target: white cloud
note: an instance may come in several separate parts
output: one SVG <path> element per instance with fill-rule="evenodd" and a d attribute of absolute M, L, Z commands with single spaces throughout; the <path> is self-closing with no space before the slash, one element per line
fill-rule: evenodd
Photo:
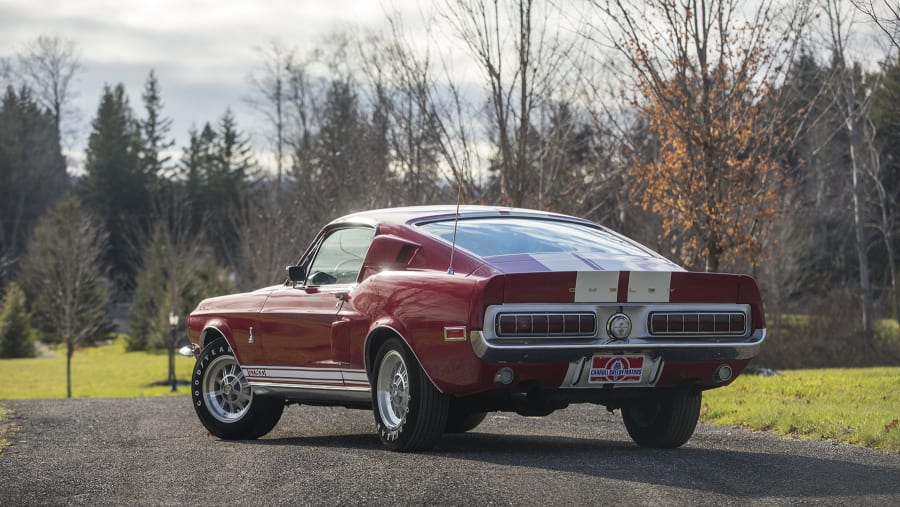
<path fill-rule="evenodd" d="M 251 2 L 227 0 L 156 0 L 152 1 L 90 0 L 0 0 L 0 57 L 13 55 L 18 48 L 40 35 L 61 36 L 75 41 L 80 48 L 83 71 L 76 85 L 80 134 L 69 149 L 70 155 L 83 150 L 89 129 L 104 83 L 125 83 L 134 109 L 139 110 L 143 81 L 151 69 L 155 69 L 160 80 L 167 115 L 173 119 L 173 133 L 179 146 L 186 144 L 188 128 L 206 121 L 214 122 L 228 106 L 234 110 L 243 129 L 254 129 L 256 118 L 240 100 L 249 91 L 245 78 L 259 59 L 254 49 L 276 38 L 303 51 L 334 30 L 356 26 L 375 28 L 383 25 L 384 17 L 380 3 L 372 0 L 260 0 Z"/>

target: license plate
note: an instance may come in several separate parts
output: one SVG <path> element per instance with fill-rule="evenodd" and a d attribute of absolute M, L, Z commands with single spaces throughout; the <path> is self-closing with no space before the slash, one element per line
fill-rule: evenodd
<path fill-rule="evenodd" d="M 592 358 L 591 366 L 588 378 L 588 383 L 595 384 L 620 384 L 641 383 L 643 379 L 643 373 L 645 361 L 645 357 L 640 355 L 635 356 L 623 355 L 599 355 Z"/>

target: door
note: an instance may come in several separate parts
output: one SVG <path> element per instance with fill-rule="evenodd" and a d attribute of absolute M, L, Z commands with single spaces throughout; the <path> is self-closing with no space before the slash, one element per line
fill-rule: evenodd
<path fill-rule="evenodd" d="M 287 285 L 272 292 L 259 315 L 258 331 L 254 330 L 256 344 L 260 347 L 265 365 L 247 365 L 255 380 L 281 384 L 316 387 L 344 386 L 341 370 L 342 340 L 339 312 L 351 289 L 355 286 L 369 245 L 374 235 L 374 229 L 367 227 L 346 227 L 327 231 L 320 240 L 310 262 L 306 262 L 307 281 L 298 287 Z"/>

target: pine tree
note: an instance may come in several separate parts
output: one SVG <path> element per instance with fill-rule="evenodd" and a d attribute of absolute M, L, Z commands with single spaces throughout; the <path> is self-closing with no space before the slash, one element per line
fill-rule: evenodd
<path fill-rule="evenodd" d="M 104 258 L 118 289 L 125 292 L 132 286 L 135 274 L 134 254 L 132 244 L 149 229 L 150 217 L 152 208 L 150 190 L 155 186 L 155 176 L 147 173 L 141 158 L 144 148 L 139 121 L 135 120 L 123 85 L 119 84 L 114 87 L 105 86 L 96 117 L 92 123 L 93 130 L 89 138 L 85 168 L 86 172 L 81 190 L 85 206 L 99 219 L 109 234 L 109 242 Z"/>
<path fill-rule="evenodd" d="M 234 262 L 230 257 L 236 249 L 238 236 L 235 223 L 241 211 L 244 198 L 251 191 L 252 181 L 256 174 L 256 167 L 246 135 L 239 130 L 233 113 L 228 109 L 214 128 L 207 122 L 199 133 L 196 129 L 191 129 L 189 145 L 183 149 L 182 168 L 186 192 L 191 208 L 191 228 L 196 232 L 204 232 L 213 239 L 220 262 Z"/>
<path fill-rule="evenodd" d="M 128 350 L 158 349 L 165 345 L 169 335 L 168 312 L 175 310 L 183 320 L 198 301 L 204 298 L 232 291 L 233 287 L 203 241 L 197 241 L 195 234 L 171 229 L 161 222 L 155 226 L 137 278 L 134 301 L 129 312 L 130 335 L 128 339 Z"/>
<path fill-rule="evenodd" d="M 142 155 L 143 169 L 151 181 L 163 177 L 166 167 L 171 158 L 163 153 L 174 145 L 174 140 L 167 138 L 172 126 L 172 120 L 162 115 L 163 104 L 160 94 L 159 82 L 155 73 L 152 69 L 147 78 L 142 96 L 146 117 L 140 121 L 141 132 L 143 140 L 143 151 Z"/>
<path fill-rule="evenodd" d="M 162 316 L 163 309 L 167 307 L 167 263 L 168 257 L 167 246 L 168 240 L 162 227 L 158 224 L 154 229 L 143 256 L 141 268 L 137 275 L 134 296 L 128 315 L 129 319 L 130 334 L 126 337 L 126 348 L 130 351 L 141 350 L 160 345 L 160 335 L 167 330 L 163 327 Z"/>
<path fill-rule="evenodd" d="M 242 203 L 251 190 L 251 180 L 255 173 L 255 164 L 252 158 L 248 139 L 238 128 L 233 113 L 228 108 L 217 124 L 215 147 L 215 160 L 209 167 L 206 180 L 208 193 L 206 207 L 210 232 L 219 238 L 221 248 L 217 252 L 228 254 L 236 251 L 238 238 L 236 227 L 236 219 L 242 210 Z M 234 262 L 237 260 L 226 255 L 219 255 L 219 262 Z"/>
<path fill-rule="evenodd" d="M 62 154 L 53 116 L 48 112 L 40 109 L 28 88 L 22 88 L 18 93 L 9 86 L 0 103 L 0 218 L 0 287 L 9 278 L 17 260 L 23 253 L 26 240 L 39 217 L 45 213 L 65 191 L 68 185 L 65 161 Z"/>
<path fill-rule="evenodd" d="M 0 314 L 0 358 L 12 358 L 31 357 L 35 355 L 34 344 L 35 331 L 30 324 L 30 318 L 27 311 L 25 292 L 14 282 L 8 285 Z"/>
<path fill-rule="evenodd" d="M 199 232 L 204 228 L 207 215 L 207 207 L 210 200 L 209 193 L 208 176 L 212 166 L 216 165 L 216 133 L 207 121 L 199 132 L 193 126 L 189 132 L 189 146 L 182 148 L 181 167 L 180 171 L 185 181 L 185 192 L 191 212 L 190 227 L 192 231 Z"/>

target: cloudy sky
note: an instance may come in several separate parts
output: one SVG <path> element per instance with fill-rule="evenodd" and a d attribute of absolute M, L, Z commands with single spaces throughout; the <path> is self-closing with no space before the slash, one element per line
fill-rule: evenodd
<path fill-rule="evenodd" d="M 261 59 L 254 49 L 277 40 L 304 53 L 334 31 L 384 28 L 385 23 L 384 8 L 401 12 L 407 32 L 422 33 L 421 8 L 415 0 L 0 0 L 0 57 L 10 57 L 25 44 L 40 35 L 60 36 L 76 42 L 80 50 L 82 70 L 75 85 L 77 115 L 71 123 L 78 133 L 67 141 L 67 152 L 72 168 L 80 164 L 93 116 L 104 84 L 125 83 L 134 109 L 141 109 L 140 96 L 148 72 L 155 69 L 160 81 L 166 114 L 173 120 L 172 132 L 178 149 L 186 143 L 188 130 L 207 121 L 214 122 L 229 106 L 235 112 L 240 127 L 251 133 L 260 131 L 260 118 L 242 101 L 251 92 L 246 78 Z M 856 38 L 854 59 L 876 61 L 884 54 L 872 42 L 871 29 L 863 27 L 863 37 Z M 254 142 L 258 149 L 264 147 L 264 141 L 255 135 Z M 453 64 L 458 79 L 464 66 Z M 441 40 L 444 50 L 455 41 Z M 454 51 L 454 60 L 465 51 Z"/>
<path fill-rule="evenodd" d="M 254 49 L 276 39 L 303 51 L 334 30 L 381 27 L 384 23 L 383 2 L 376 0 L 262 0 L 246 1 L 212 0 L 0 0 L 0 56 L 10 56 L 24 44 L 40 35 L 60 36 L 74 41 L 79 45 L 83 69 L 76 84 L 79 134 L 71 140 L 69 152 L 74 156 L 81 155 L 104 83 L 125 83 L 134 109 L 140 108 L 140 94 L 148 72 L 154 68 L 160 80 L 166 112 L 173 120 L 173 133 L 179 146 L 185 144 L 189 127 L 217 119 L 228 106 L 235 111 L 242 128 L 253 130 L 257 119 L 241 99 L 248 94 L 247 76 L 259 59 Z M 414 6 L 409 14 L 416 15 Z"/>

